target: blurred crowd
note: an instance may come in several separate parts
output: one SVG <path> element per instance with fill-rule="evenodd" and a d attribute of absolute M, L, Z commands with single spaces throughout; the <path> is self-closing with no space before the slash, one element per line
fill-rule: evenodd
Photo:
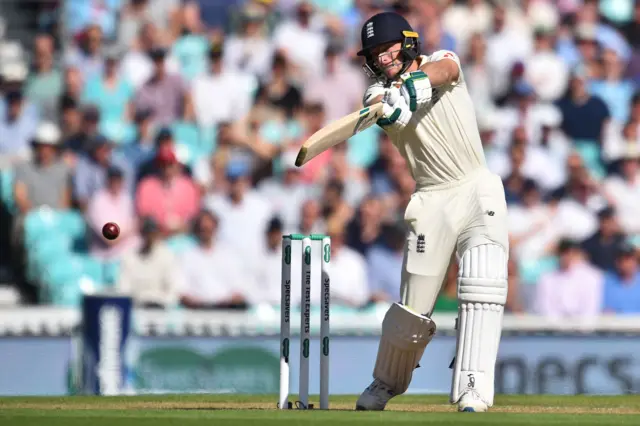
<path fill-rule="evenodd" d="M 629 0 L 190 0 L 67 0 L 54 11 L 59 25 L 43 25 L 32 44 L 16 47 L 16 40 L 0 41 L 11 48 L 0 48 L 0 183 L 3 207 L 2 256 L 20 290 L 23 303 L 73 304 L 84 290 L 107 285 L 131 293 L 141 307 L 239 308 L 280 303 L 280 240 L 284 233 L 325 234 L 332 238 L 331 278 L 334 304 L 355 309 L 398 298 L 404 239 L 403 213 L 415 185 L 398 151 L 378 127 L 371 128 L 297 169 L 293 161 L 302 142 L 325 124 L 360 108 L 367 81 L 357 56 L 361 23 L 374 14 L 389 9 L 404 15 L 420 35 L 423 53 L 450 48 L 462 58 L 465 80 L 474 102 L 489 168 L 503 177 L 508 203 L 511 241 L 508 312 L 530 312 L 555 317 L 640 313 L 640 91 L 640 3 Z M 435 311 L 456 311 L 456 265 L 453 260 Z M 100 228 L 110 220 L 119 224 L 122 236 L 112 242 L 102 237 Z M 72 243 L 49 242 L 65 231 Z M 80 231 L 74 231 L 73 217 L 81 217 Z"/>

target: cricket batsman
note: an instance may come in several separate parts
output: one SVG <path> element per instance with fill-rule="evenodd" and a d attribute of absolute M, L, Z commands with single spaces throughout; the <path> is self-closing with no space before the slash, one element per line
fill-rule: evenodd
<path fill-rule="evenodd" d="M 364 70 L 375 81 L 364 94 L 365 106 L 383 101 L 383 116 L 378 122 L 404 157 L 416 182 L 416 189 L 404 213 L 408 229 L 401 282 L 400 303 L 394 303 L 385 315 L 376 363 L 373 372 L 374 381 L 364 390 L 356 404 L 356 410 L 383 410 L 390 399 L 405 392 L 409 387 L 413 373 L 436 330 L 431 315 L 454 249 L 459 263 L 457 337 L 456 355 L 451 365 L 453 372 L 450 402 L 458 405 L 458 411 L 483 412 L 492 406 L 494 398 L 494 372 L 501 332 L 502 317 L 507 294 L 508 236 L 506 226 L 506 203 L 501 179 L 487 168 L 471 99 L 468 93 L 458 56 L 451 51 L 441 50 L 427 56 L 420 53 L 418 35 L 401 15 L 385 11 L 365 21 L 361 32 L 362 50 L 357 54 L 365 58 Z"/>

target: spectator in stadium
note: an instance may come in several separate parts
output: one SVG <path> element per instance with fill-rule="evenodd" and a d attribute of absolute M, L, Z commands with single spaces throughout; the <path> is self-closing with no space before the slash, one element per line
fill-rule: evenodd
<path fill-rule="evenodd" d="M 618 248 L 615 253 L 616 258 L 615 263 L 615 270 L 611 271 L 605 275 L 604 292 L 604 305 L 603 309 L 604 313 L 621 315 L 628 314 L 636 314 L 640 313 L 640 270 L 638 267 L 638 252 L 634 247 L 625 244 Z"/>
<path fill-rule="evenodd" d="M 565 186 L 557 190 L 560 200 L 557 207 L 556 220 L 557 229 L 561 230 L 563 237 L 582 241 L 594 234 L 598 226 L 596 213 L 607 205 L 607 199 L 602 189 L 602 185 L 591 176 L 580 155 L 574 152 L 567 159 L 568 179 Z"/>
<path fill-rule="evenodd" d="M 136 183 L 143 172 L 147 172 L 142 168 L 146 165 L 151 165 L 150 160 L 151 162 L 154 158 L 158 141 L 157 137 L 162 133 L 162 129 L 154 139 L 151 118 L 152 114 L 150 110 L 140 110 L 135 112 L 134 117 L 135 131 L 136 133 L 133 141 L 119 148 L 118 152 L 126 161 L 130 163 L 132 169 L 136 176 L 135 181 Z"/>
<path fill-rule="evenodd" d="M 487 33 L 490 28 L 492 19 L 492 10 L 489 4 L 484 0 L 471 0 L 464 2 L 449 1 L 448 7 L 444 8 L 442 16 L 443 28 L 455 38 L 458 51 L 467 53 L 474 49 L 474 38 L 479 35 Z"/>
<path fill-rule="evenodd" d="M 88 140 L 87 150 L 88 154 L 79 157 L 76 165 L 74 179 L 74 190 L 73 197 L 76 204 L 81 211 L 86 211 L 87 204 L 91 197 L 99 190 L 105 187 L 106 181 L 107 171 L 110 166 L 115 166 L 121 168 L 124 174 L 126 186 L 129 187 L 133 178 L 133 174 L 128 164 L 122 158 L 112 156 L 114 146 L 112 141 L 99 134 Z"/>
<path fill-rule="evenodd" d="M 119 23 L 119 32 L 117 41 L 120 47 L 124 49 L 136 48 L 141 47 L 138 38 L 137 38 L 146 25 L 150 23 L 162 31 L 168 30 L 170 22 L 176 15 L 178 11 L 179 0 L 156 1 L 144 0 L 130 0 L 126 6 L 125 4 L 120 12 Z"/>
<path fill-rule="evenodd" d="M 287 233 L 295 233 L 300 220 L 300 216 L 303 203 L 309 198 L 313 196 L 314 186 L 303 184 L 300 179 L 301 175 L 301 169 L 295 166 L 296 153 L 292 151 L 287 151 L 281 158 L 282 166 L 284 170 L 278 175 L 262 180 L 257 187 L 258 191 L 263 198 L 269 200 L 275 213 L 282 219 L 283 227 Z"/>
<path fill-rule="evenodd" d="M 183 80 L 179 75 L 168 72 L 165 62 L 167 53 L 166 48 L 156 47 L 149 53 L 153 61 L 154 67 L 152 76 L 145 82 L 135 95 L 135 109 L 148 109 L 152 111 L 154 124 L 158 126 L 168 126 L 181 119 L 189 120 L 192 116 L 192 108 L 191 97 L 189 93 L 188 88 Z"/>
<path fill-rule="evenodd" d="M 626 123 L 622 123 L 612 120 L 606 125 L 602 156 L 604 161 L 609 162 L 614 162 L 619 160 L 630 151 L 636 150 L 640 151 L 640 91 L 632 97 L 630 112 L 630 118 Z"/>
<path fill-rule="evenodd" d="M 266 240 L 266 244 L 260 256 L 255 258 L 255 262 L 250 262 L 249 268 L 255 269 L 257 286 L 255 294 L 251 296 L 252 302 L 256 304 L 268 304 L 274 306 L 278 306 L 281 301 L 280 288 L 281 290 L 282 258 L 282 236 L 288 233 L 283 223 L 278 216 L 274 216 L 267 225 L 265 242 Z M 291 300 L 292 304 L 297 304 L 293 298 Z M 297 293 L 299 296 L 299 289 Z"/>
<path fill-rule="evenodd" d="M 566 318 L 572 318 L 581 319 L 588 322 L 596 318 L 602 309 L 603 275 L 600 271 L 586 262 L 584 254 L 577 242 L 565 239 L 560 242 L 558 247 L 559 267 L 556 271 L 549 272 L 543 275 L 537 285 L 536 289 L 534 307 L 535 313 L 553 320 L 560 320 Z"/>
<path fill-rule="evenodd" d="M 524 299 L 521 277 L 519 273 L 519 265 L 515 257 L 511 255 L 508 262 L 508 269 L 507 273 L 508 287 L 507 299 L 505 307 L 506 312 L 517 314 L 521 314 L 525 312 L 526 304 L 527 300 Z"/>
<path fill-rule="evenodd" d="M 523 138 L 527 143 L 538 144 L 540 141 L 542 124 L 540 119 L 542 111 L 545 107 L 537 97 L 533 86 L 524 79 L 518 79 L 513 86 L 512 92 L 507 98 L 506 102 L 499 111 L 500 117 L 500 128 L 503 130 L 497 135 L 495 143 L 499 146 L 508 146 L 506 139 L 511 137 L 518 127 L 523 127 L 525 132 Z"/>
<path fill-rule="evenodd" d="M 538 98 L 544 102 L 552 102 L 557 100 L 563 96 L 566 90 L 569 74 L 568 66 L 554 50 L 554 40 L 555 36 L 553 28 L 543 26 L 535 30 L 534 52 L 525 62 L 525 77 L 532 85 Z"/>
<path fill-rule="evenodd" d="M 268 36 L 267 29 L 264 21 L 266 17 L 264 9 L 259 5 L 254 2 L 249 2 L 242 10 L 240 14 L 239 21 L 240 27 L 238 32 L 231 35 L 224 40 L 224 56 L 223 60 L 226 67 L 230 70 L 243 72 L 252 74 L 258 77 L 264 77 L 268 74 L 274 49 L 272 41 Z"/>
<path fill-rule="evenodd" d="M 607 207 L 598 212 L 599 226 L 596 233 L 582 243 L 582 247 L 592 264 L 604 271 L 612 271 L 615 267 L 615 261 L 617 254 L 625 241 L 625 237 L 619 225 L 616 215 L 616 211 L 611 207 Z"/>
<path fill-rule="evenodd" d="M 576 62 L 571 64 L 575 66 L 582 66 L 588 77 L 592 77 L 597 75 L 598 61 L 600 46 L 597 39 L 597 28 L 591 23 L 582 22 L 575 26 L 574 34 L 574 38 L 578 53 L 578 58 Z"/>
<path fill-rule="evenodd" d="M 615 175 L 606 179 L 604 185 L 604 190 L 611 200 L 617 211 L 622 229 L 626 233 L 630 235 L 640 235 L 640 151 L 636 147 L 630 146 L 623 156 L 620 162 L 619 175 Z"/>
<path fill-rule="evenodd" d="M 120 65 L 120 71 L 127 76 L 136 90 L 140 89 L 154 74 L 154 61 L 151 54 L 155 49 L 164 45 L 164 41 L 157 26 L 153 22 L 145 21 L 140 28 L 136 40 L 123 56 Z M 176 60 L 172 55 L 165 58 L 164 64 L 168 74 L 177 74 L 179 71 L 179 66 Z M 159 5 L 155 5 L 155 9 Z"/>
<path fill-rule="evenodd" d="M 67 146 L 67 141 L 79 138 L 82 130 L 83 121 L 81 112 L 77 101 L 68 95 L 62 95 L 59 100 L 59 116 L 62 135 L 63 146 Z"/>
<path fill-rule="evenodd" d="M 193 171 L 193 177 L 199 186 L 203 196 L 209 194 L 219 194 L 223 193 L 227 190 L 226 167 L 228 156 L 223 152 L 217 150 L 212 155 L 201 158 L 195 165 Z"/>
<path fill-rule="evenodd" d="M 600 58 L 602 65 L 602 77 L 591 82 L 589 89 L 592 94 L 603 100 L 606 104 L 611 114 L 612 119 L 625 124 L 629 117 L 629 107 L 631 99 L 634 93 L 634 86 L 632 82 L 624 78 L 624 73 L 627 65 L 614 49 L 610 48 L 604 48 Z"/>
<path fill-rule="evenodd" d="M 400 294 L 400 277 L 402 270 L 404 254 L 405 236 L 405 227 L 403 223 L 396 223 L 392 224 L 385 224 L 382 228 L 381 235 L 378 242 L 371 247 L 366 254 L 368 282 L 371 292 L 370 302 L 393 302 L 397 300 Z"/>
<path fill-rule="evenodd" d="M 119 61 L 122 53 L 114 48 L 107 49 L 104 55 L 105 59 L 104 72 L 85 80 L 85 83 L 82 95 L 82 103 L 95 105 L 100 112 L 100 125 L 122 126 L 130 121 L 132 117 L 132 107 L 131 102 L 134 92 L 134 88 L 128 80 L 127 76 L 119 73 Z"/>
<path fill-rule="evenodd" d="M 137 188 L 135 198 L 136 209 L 139 215 L 153 218 L 159 226 L 164 236 L 171 236 L 188 232 L 191 220 L 196 216 L 200 207 L 200 194 L 197 187 L 189 176 L 182 173 L 182 168 L 171 145 L 163 145 L 157 152 L 154 159 L 161 172 L 157 175 L 153 174 L 142 179 Z"/>
<path fill-rule="evenodd" d="M 103 71 L 104 63 L 103 50 L 103 30 L 98 24 L 90 24 L 77 36 L 77 45 L 72 47 L 66 56 L 64 62 L 67 66 L 71 66 L 77 68 L 81 74 L 84 82 L 96 76 L 100 76 Z"/>
<path fill-rule="evenodd" d="M 71 203 L 71 190 L 70 186 L 71 176 L 69 168 L 58 156 L 58 151 L 61 135 L 58 127 L 50 122 L 42 122 L 38 126 L 33 139 L 33 157 L 28 161 L 18 164 L 15 169 L 13 192 L 15 203 L 17 210 L 11 221 L 11 243 L 12 251 L 10 256 L 13 268 L 17 276 L 21 275 L 24 264 L 24 249 L 23 245 L 24 221 L 29 212 L 42 207 L 56 210 L 69 208 Z M 29 295 L 34 292 L 30 290 Z"/>
<path fill-rule="evenodd" d="M 275 51 L 273 58 L 269 77 L 261 82 L 257 90 L 255 104 L 269 107 L 281 112 L 287 118 L 292 118 L 294 114 L 302 105 L 302 93 L 292 82 L 290 76 L 291 72 L 289 62 L 284 54 L 280 51 Z"/>
<path fill-rule="evenodd" d="M 225 69 L 223 62 L 223 55 L 222 44 L 212 44 L 208 51 L 209 64 L 208 72 L 203 73 L 195 78 L 191 87 L 191 92 L 196 120 L 200 127 L 211 127 L 220 123 L 240 119 L 247 115 L 251 108 L 253 100 L 253 91 L 257 85 L 255 77 L 242 71 Z M 216 92 L 216 96 L 211 95 Z"/>
<path fill-rule="evenodd" d="M 324 106 L 321 102 L 312 102 L 310 103 L 305 103 L 303 107 L 302 120 L 304 128 L 304 133 L 297 141 L 294 150 L 297 151 L 304 141 L 319 130 L 326 125 L 326 116 Z M 332 155 L 332 150 L 327 150 L 313 158 L 312 162 L 305 164 L 302 172 L 303 182 L 310 183 L 316 182 L 324 176 L 330 162 Z"/>
<path fill-rule="evenodd" d="M 65 30 L 75 38 L 82 37 L 86 31 L 87 25 L 92 24 L 104 31 L 106 38 L 111 40 L 116 34 L 118 13 L 122 2 L 116 1 L 90 0 L 67 0 L 62 8 L 63 18 L 67 27 Z"/>
<path fill-rule="evenodd" d="M 400 175 L 406 172 L 406 162 L 387 134 L 381 131 L 379 138 L 379 155 L 375 162 L 369 167 L 368 171 L 369 179 L 371 183 L 372 192 L 377 195 L 387 197 L 391 195 Z"/>
<path fill-rule="evenodd" d="M 479 107 L 480 111 L 486 111 L 495 107 L 491 94 L 491 87 L 490 80 L 492 78 L 487 64 L 486 41 L 481 33 L 476 33 L 471 36 L 469 43 L 469 51 L 465 62 L 463 71 L 469 92 L 475 105 Z"/>
<path fill-rule="evenodd" d="M 329 177 L 333 180 L 341 183 L 344 187 L 344 197 L 346 204 L 352 208 L 356 208 L 370 190 L 368 178 L 364 170 L 351 164 L 348 157 L 348 143 L 343 143 L 334 147 L 331 151 L 331 158 L 326 171 L 326 175 L 325 179 Z"/>
<path fill-rule="evenodd" d="M 186 279 L 185 285 L 181 292 L 181 301 L 184 306 L 194 309 L 236 308 L 245 309 L 247 305 L 247 299 L 256 289 L 253 279 L 253 266 L 248 270 L 240 260 L 240 254 L 223 242 L 218 238 L 219 220 L 215 214 L 205 210 L 200 212 L 195 219 L 193 227 L 193 232 L 198 244 L 185 252 L 180 258 L 180 268 Z"/>
<path fill-rule="evenodd" d="M 206 207 L 220 218 L 220 241 L 246 256 L 257 255 L 265 245 L 264 234 L 267 225 L 273 214 L 273 208 L 269 201 L 263 198 L 252 186 L 251 177 L 252 167 L 247 159 L 237 157 L 231 159 L 226 167 L 226 178 L 229 184 L 226 193 L 209 195 L 204 201 Z"/>
<path fill-rule="evenodd" d="M 525 145 L 521 143 L 514 143 L 509 148 L 509 158 L 511 165 L 510 173 L 503 180 L 505 191 L 506 200 L 508 204 L 514 204 L 522 202 L 522 192 L 524 188 L 524 183 L 527 179 L 524 173 L 525 151 Z"/>
<path fill-rule="evenodd" d="M 622 26 L 621 31 L 632 46 L 635 47 L 640 46 L 640 3 L 636 2 L 635 1 L 633 15 L 632 19 L 623 25 Z"/>
<path fill-rule="evenodd" d="M 175 140 L 173 131 L 169 128 L 164 127 L 158 130 L 155 136 L 155 145 L 142 147 L 139 152 L 133 152 L 140 157 L 136 157 L 140 162 L 135 161 L 133 165 L 138 165 L 135 170 L 136 182 L 138 183 L 143 179 L 150 176 L 162 176 L 162 164 L 158 162 L 156 157 L 158 153 L 163 150 L 172 150 L 178 160 L 180 173 L 187 176 L 191 176 L 191 170 L 189 166 L 185 164 L 178 156 L 178 146 Z M 145 125 L 149 122 L 145 119 Z"/>
<path fill-rule="evenodd" d="M 226 189 L 227 185 L 226 172 L 226 165 L 233 159 L 240 158 L 253 159 L 252 151 L 258 145 L 263 146 L 259 136 L 250 130 L 249 132 L 243 132 L 243 124 L 238 122 L 229 121 L 219 123 L 217 127 L 216 145 L 213 153 L 208 157 L 201 158 L 194 166 L 194 177 L 203 190 L 207 193 L 223 193 Z M 247 145 L 254 145 L 250 149 Z"/>
<path fill-rule="evenodd" d="M 72 66 L 67 66 L 65 69 L 63 79 L 64 77 L 64 92 L 63 94 L 75 100 L 80 104 L 82 92 L 84 88 L 84 82 L 85 80 L 78 67 Z"/>
<path fill-rule="evenodd" d="M 136 306 L 147 308 L 169 308 L 175 306 L 179 303 L 179 296 L 184 286 L 184 278 L 178 265 L 176 256 L 162 240 L 158 224 L 151 217 L 142 217 L 140 227 L 141 242 L 139 246 L 124 253 L 122 257 L 120 272 L 116 288 L 119 293 L 131 296 Z"/>
<path fill-rule="evenodd" d="M 383 243 L 383 237 L 382 233 L 383 227 L 383 206 L 380 199 L 374 194 L 369 194 L 361 202 L 354 217 L 349 223 L 346 228 L 346 244 L 367 258 L 369 250 Z"/>
<path fill-rule="evenodd" d="M 555 155 L 544 145 L 540 143 L 531 143 L 524 126 L 518 126 L 513 131 L 510 146 L 511 154 L 511 158 L 502 150 L 493 150 L 487 159 L 490 169 L 505 179 L 511 174 L 513 155 L 518 153 L 514 153 L 513 150 L 522 150 L 524 156 L 521 171 L 522 175 L 529 179 L 535 180 L 538 185 L 546 191 L 554 190 L 563 183 L 566 178 L 564 170 L 566 166 L 559 157 Z M 543 127 L 540 126 L 541 136 Z M 516 165 L 521 164 L 516 161 Z"/>
<path fill-rule="evenodd" d="M 286 19 L 275 28 L 273 36 L 274 43 L 276 48 L 284 52 L 288 60 L 290 60 L 295 69 L 294 74 L 302 78 L 310 78 L 319 76 L 322 72 L 322 68 L 317 65 L 322 63 L 325 50 L 328 43 L 326 35 L 318 28 L 312 25 L 312 19 L 314 15 L 315 9 L 312 3 L 307 0 L 301 0 L 295 7 L 294 19 Z M 296 40 L 296 43 L 291 43 L 291 40 Z"/>
<path fill-rule="evenodd" d="M 328 266 L 328 272 L 331 278 L 331 298 L 333 303 L 350 307 L 357 308 L 363 307 L 370 299 L 371 295 L 369 286 L 367 280 L 366 260 L 362 255 L 344 244 L 344 226 L 339 222 L 330 222 L 327 227 L 327 234 L 331 239 L 331 260 Z"/>
<path fill-rule="evenodd" d="M 61 134 L 59 128 L 51 122 L 42 122 L 38 126 L 33 139 L 33 158 L 29 161 L 18 165 L 15 169 L 15 177 L 14 196 L 20 217 L 34 209 L 44 206 L 54 209 L 66 209 L 70 207 L 70 176 L 70 169 L 59 159 L 58 152 Z"/>
<path fill-rule="evenodd" d="M 148 0 L 131 0 L 123 6 L 119 20 L 118 37 L 117 36 L 120 47 L 124 49 L 132 47 L 136 41 L 136 37 L 140 30 L 144 22 L 150 14 L 151 4 Z M 153 6 L 157 6 L 159 2 L 152 2 Z"/>
<path fill-rule="evenodd" d="M 85 105 L 82 110 L 81 115 L 81 121 L 79 126 L 77 126 L 77 120 L 76 112 L 78 109 L 79 102 L 66 94 L 63 98 L 63 106 L 66 110 L 68 117 L 66 129 L 67 135 L 63 145 L 67 154 L 75 158 L 84 156 L 88 153 L 93 139 L 99 137 L 98 129 L 100 118 L 100 111 L 93 105 Z"/>
<path fill-rule="evenodd" d="M 510 240 L 510 247 L 518 260 L 531 262 L 536 261 L 552 253 L 560 237 L 554 225 L 554 212 L 548 205 L 544 203 L 538 186 L 533 180 L 525 179 L 522 188 L 522 202 L 510 206 L 508 212 L 508 225 Z"/>
<path fill-rule="evenodd" d="M 530 37 L 528 25 L 524 28 L 519 28 L 511 21 L 505 4 L 497 4 L 493 10 L 493 15 L 492 24 L 487 37 L 487 63 L 493 77 L 491 80 L 491 90 L 493 98 L 496 99 L 504 96 L 509 92 L 511 79 L 509 74 L 513 68 L 514 64 L 520 62 L 528 57 L 532 50 L 532 41 Z"/>
<path fill-rule="evenodd" d="M 180 68 L 180 74 L 185 82 L 192 82 L 194 77 L 205 72 L 207 67 L 207 53 L 209 49 L 209 42 L 203 22 L 201 21 L 200 10 L 200 3 L 192 0 L 183 3 L 176 15 L 174 22 L 173 28 L 178 31 L 172 44 L 171 53 L 176 59 Z M 212 33 L 211 40 L 216 39 Z"/>
<path fill-rule="evenodd" d="M 547 105 L 541 113 L 540 117 L 541 131 L 540 147 L 545 150 L 550 159 L 553 163 L 553 168 L 560 168 L 559 173 L 552 173 L 553 179 L 545 179 L 540 183 L 544 183 L 545 189 L 558 188 L 566 179 L 566 169 L 565 165 L 572 148 L 571 140 L 563 133 L 560 127 L 562 123 L 562 114 L 560 110 L 553 105 Z M 563 182 L 556 182 L 556 179 L 561 179 Z"/>
<path fill-rule="evenodd" d="M 573 139 L 591 141 L 599 143 L 601 142 L 606 124 L 610 118 L 610 114 L 609 109 L 602 99 L 589 93 L 587 85 L 588 77 L 584 68 L 577 68 L 572 74 L 569 84 L 569 88 L 565 97 L 564 97 L 556 103 L 563 115 L 562 128 L 569 138 Z"/>
<path fill-rule="evenodd" d="M 324 71 L 321 76 L 314 80 L 314 84 L 305 86 L 304 96 L 305 102 L 322 102 L 325 112 L 325 118 L 327 122 L 333 121 L 341 118 L 360 108 L 362 104 L 362 95 L 366 89 L 364 75 L 360 69 L 356 69 L 345 59 L 342 45 L 330 44 L 324 52 Z"/>
<path fill-rule="evenodd" d="M 344 198 L 344 184 L 337 180 L 331 179 L 324 186 L 320 200 L 322 211 L 322 216 L 327 223 L 332 222 L 337 222 L 344 226 L 353 218 L 353 209 L 349 205 Z"/>
<path fill-rule="evenodd" d="M 86 218 L 90 231 L 90 251 L 92 255 L 105 260 L 119 259 L 122 253 L 135 246 L 138 242 L 137 224 L 132 196 L 125 186 L 123 171 L 115 167 L 110 167 L 107 171 L 106 185 L 92 196 L 87 206 Z M 106 240 L 102 234 L 104 224 L 111 221 L 117 223 L 120 229 L 120 236 L 114 240 Z"/>
<path fill-rule="evenodd" d="M 34 135 L 38 123 L 36 118 L 34 117 L 25 110 L 25 101 L 22 91 L 18 89 L 5 92 L 6 108 L 0 116 L 0 167 L 9 166 L 14 165 L 29 158 L 30 154 L 29 149 L 29 145 Z"/>
<path fill-rule="evenodd" d="M 32 72 L 28 78 L 25 87 L 25 94 L 29 99 L 38 104 L 43 118 L 49 121 L 58 119 L 58 102 L 63 90 L 63 76 L 60 70 L 55 66 L 54 49 L 54 38 L 49 34 L 44 33 L 39 35 L 35 38 L 34 45 L 34 58 Z"/>
<path fill-rule="evenodd" d="M 308 199 L 302 204 L 300 218 L 300 223 L 297 232 L 305 235 L 318 234 L 323 234 L 326 230 L 326 223 L 322 216 L 321 204 L 315 199 Z"/>

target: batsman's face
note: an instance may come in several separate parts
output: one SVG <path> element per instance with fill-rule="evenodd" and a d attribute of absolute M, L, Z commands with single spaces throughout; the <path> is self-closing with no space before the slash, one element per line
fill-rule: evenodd
<path fill-rule="evenodd" d="M 400 55 L 401 49 L 401 42 L 396 42 L 394 43 L 390 43 L 384 44 L 373 49 L 372 52 L 375 59 L 376 57 L 376 62 L 380 69 L 384 70 L 385 74 L 388 78 L 392 78 L 400 72 L 402 68 L 402 59 Z"/>

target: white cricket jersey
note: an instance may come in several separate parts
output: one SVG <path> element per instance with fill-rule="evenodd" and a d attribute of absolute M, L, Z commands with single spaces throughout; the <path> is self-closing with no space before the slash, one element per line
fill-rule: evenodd
<path fill-rule="evenodd" d="M 451 85 L 434 87 L 431 101 L 413 113 L 411 120 L 402 131 L 388 131 L 389 136 L 406 160 L 418 188 L 447 183 L 461 179 L 474 170 L 486 167 L 485 159 L 472 100 L 467 90 L 458 56 L 451 51 L 441 50 L 429 56 L 420 56 L 421 63 L 437 61 L 446 58 L 454 60 L 460 69 L 459 80 Z M 386 89 L 381 83 L 375 83 L 368 88 L 364 96 L 365 101 L 384 94 Z"/>

